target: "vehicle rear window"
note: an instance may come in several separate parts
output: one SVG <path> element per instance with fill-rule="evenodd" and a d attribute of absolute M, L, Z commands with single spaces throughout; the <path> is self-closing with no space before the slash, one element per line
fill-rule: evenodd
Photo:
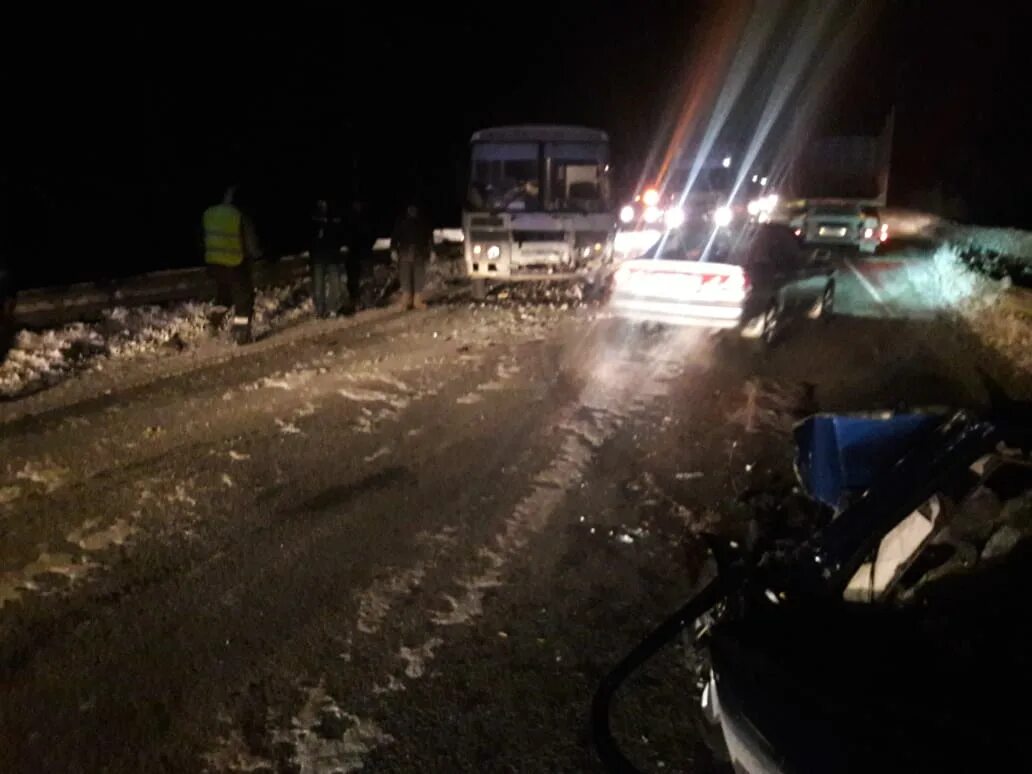
<path fill-rule="evenodd" d="M 814 215 L 860 215 L 861 211 L 859 207 L 855 205 L 816 205 L 809 211 Z"/>
<path fill-rule="evenodd" d="M 699 260 L 712 234 L 712 229 L 705 224 L 691 224 L 669 232 L 661 239 L 656 249 L 656 257 L 662 260 Z"/>

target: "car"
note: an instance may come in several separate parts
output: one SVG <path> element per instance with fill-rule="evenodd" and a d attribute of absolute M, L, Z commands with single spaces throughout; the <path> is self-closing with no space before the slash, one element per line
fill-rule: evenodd
<path fill-rule="evenodd" d="M 693 631 L 686 644 L 695 657 L 688 663 L 701 690 L 701 716 L 692 724 L 717 755 L 747 774 L 802 772 L 1032 771 L 1032 754 L 1024 740 L 1026 721 L 1015 705 L 1032 689 L 1028 652 L 1028 591 L 1032 568 L 1032 405 L 996 399 L 994 408 L 984 416 L 961 410 L 815 415 L 795 428 L 797 484 L 792 496 L 808 502 L 811 512 L 793 537 L 781 533 L 758 536 L 750 547 L 710 535 L 718 576 L 637 646 L 603 681 L 592 705 L 593 738 L 609 771 L 637 772 L 615 741 L 609 726 L 610 704 L 621 684 L 682 632 Z M 792 521 L 785 512 L 800 509 L 786 498 L 778 510 L 782 527 Z"/>
<path fill-rule="evenodd" d="M 850 248 L 864 254 L 874 254 L 880 244 L 888 240 L 888 224 L 881 221 L 876 210 L 857 202 L 838 201 L 809 203 L 805 213 L 794 221 L 794 229 L 806 245 L 823 247 Z"/>
<path fill-rule="evenodd" d="M 616 316 L 627 320 L 673 325 L 736 330 L 746 338 L 757 338 L 767 345 L 775 341 L 792 315 L 827 320 L 833 315 L 835 294 L 835 269 L 827 252 L 804 249 L 790 227 L 782 224 L 745 224 L 735 231 L 715 227 L 704 221 L 694 221 L 669 231 L 641 258 L 623 262 L 613 274 L 610 308 Z"/>

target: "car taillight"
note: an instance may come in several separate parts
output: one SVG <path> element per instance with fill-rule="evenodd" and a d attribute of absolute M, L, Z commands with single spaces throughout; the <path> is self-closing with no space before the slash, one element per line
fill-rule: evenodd
<path fill-rule="evenodd" d="M 705 278 L 701 284 L 701 288 L 711 290 L 734 291 L 744 291 L 748 289 L 749 285 L 748 277 L 743 272 L 739 271 L 728 274 L 711 275 Z"/>

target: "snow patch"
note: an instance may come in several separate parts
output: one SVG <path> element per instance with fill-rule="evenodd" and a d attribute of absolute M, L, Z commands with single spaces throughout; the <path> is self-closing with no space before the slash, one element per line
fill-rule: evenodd
<path fill-rule="evenodd" d="M 66 536 L 67 541 L 75 544 L 87 551 L 98 551 L 113 545 L 121 545 L 138 530 L 125 519 L 117 519 L 113 524 L 105 529 L 88 532 L 95 524 L 88 522 Z"/>
<path fill-rule="evenodd" d="M 380 695 L 405 691 L 406 689 L 404 682 L 392 674 L 387 676 L 386 683 L 374 685 L 372 691 L 374 695 Z"/>
<path fill-rule="evenodd" d="M 166 501 L 170 504 L 179 504 L 191 506 L 196 506 L 196 500 L 191 496 L 187 492 L 186 486 L 181 483 L 177 483 L 173 491 L 166 495 Z"/>
<path fill-rule="evenodd" d="M 102 370 L 107 362 L 143 357 L 154 357 L 176 353 L 192 348 L 221 334 L 212 324 L 217 309 L 211 303 L 190 301 L 163 306 L 115 307 L 104 311 L 101 319 L 93 323 L 76 322 L 62 327 L 36 332 L 25 330 L 18 333 L 5 361 L 0 364 L 0 396 L 13 398 L 53 385 L 78 372 L 91 369 Z M 311 302 L 307 295 L 307 279 L 287 285 L 257 292 L 254 328 L 258 335 L 311 313 Z"/>
<path fill-rule="evenodd" d="M 444 642 L 440 637 L 431 637 L 420 646 L 413 648 L 402 646 L 398 654 L 399 658 L 406 662 L 405 675 L 411 679 L 418 679 L 424 675 L 426 667 L 426 662 L 432 659 L 436 648 Z"/>
<path fill-rule="evenodd" d="M 292 422 L 283 420 L 276 418 L 275 422 L 281 434 L 288 435 L 296 435 L 303 434 L 299 427 Z"/>
<path fill-rule="evenodd" d="M 384 403 L 398 410 L 406 408 L 410 402 L 409 398 L 380 391 L 363 388 L 340 388 L 337 393 L 349 400 L 362 403 Z"/>
<path fill-rule="evenodd" d="M 386 733 L 375 723 L 344 711 L 326 691 L 322 681 L 309 691 L 305 703 L 292 721 L 289 729 L 275 731 L 272 737 L 275 744 L 289 744 L 293 751 L 291 760 L 299 774 L 320 774 L 324 772 L 346 773 L 363 769 L 365 757 L 376 748 L 394 741 L 393 737 Z"/>
<path fill-rule="evenodd" d="M 568 493 L 579 484 L 592 457 L 593 445 L 584 440 L 586 436 L 605 438 L 617 428 L 615 422 L 600 430 L 587 420 L 560 422 L 568 432 L 559 453 L 550 465 L 535 478 L 537 485 L 517 505 L 500 533 L 496 535 L 492 546 L 481 550 L 480 557 L 486 565 L 480 573 L 456 580 L 462 594 L 444 594 L 447 609 L 433 613 L 432 620 L 437 625 L 448 626 L 468 623 L 482 614 L 485 591 L 501 585 L 502 568 L 524 548 L 532 536 L 543 530 Z"/>
<path fill-rule="evenodd" d="M 473 392 L 460 397 L 456 399 L 456 404 L 469 405 L 478 403 L 483 400 L 482 396 L 475 392 Z"/>
<path fill-rule="evenodd" d="M 389 455 L 391 451 L 391 447 L 386 445 L 371 454 L 364 457 L 364 461 L 368 463 L 376 460 L 382 457 Z"/>
<path fill-rule="evenodd" d="M 68 473 L 68 469 L 55 465 L 49 461 L 41 462 L 28 461 L 16 475 L 17 479 L 29 481 L 43 486 L 48 494 L 53 492 L 62 485 Z"/>
<path fill-rule="evenodd" d="M 22 493 L 21 487 L 17 485 L 11 485 L 9 486 L 0 487 L 0 505 L 3 505 L 11 503 L 18 499 Z"/>
<path fill-rule="evenodd" d="M 203 756 L 208 765 L 208 770 L 223 772 L 253 772 L 257 771 L 266 772 L 274 770 L 273 761 L 254 755 L 248 748 L 240 732 L 235 729 L 219 741 L 218 749 Z"/>
<path fill-rule="evenodd" d="M 25 591 L 37 591 L 39 586 L 37 578 L 49 574 L 64 576 L 70 585 L 74 585 L 93 569 L 99 566 L 81 557 L 77 557 L 64 553 L 50 553 L 43 551 L 35 560 L 19 570 L 0 574 L 0 609 L 7 603 L 19 600 Z"/>
<path fill-rule="evenodd" d="M 414 566 L 374 582 L 358 596 L 359 605 L 357 629 L 366 634 L 373 634 L 378 632 L 391 609 L 398 600 L 419 588 L 428 568 L 424 562 L 417 562 Z"/>

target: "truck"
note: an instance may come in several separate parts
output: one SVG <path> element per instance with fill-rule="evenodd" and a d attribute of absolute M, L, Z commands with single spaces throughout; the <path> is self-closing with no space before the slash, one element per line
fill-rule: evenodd
<path fill-rule="evenodd" d="M 472 134 L 468 195 L 462 221 L 466 264 L 475 297 L 484 298 L 489 283 L 572 278 L 611 259 L 616 223 L 610 200 L 609 179 L 609 138 L 603 130 L 576 126 L 524 125 L 483 129 Z"/>
<path fill-rule="evenodd" d="M 834 136 L 821 138 L 810 143 L 802 152 L 790 172 L 787 183 L 794 195 L 784 202 L 783 217 L 807 244 L 854 248 L 863 253 L 874 253 L 880 244 L 889 239 L 888 226 L 879 216 L 879 209 L 886 206 L 894 120 L 891 112 L 879 136 Z"/>

